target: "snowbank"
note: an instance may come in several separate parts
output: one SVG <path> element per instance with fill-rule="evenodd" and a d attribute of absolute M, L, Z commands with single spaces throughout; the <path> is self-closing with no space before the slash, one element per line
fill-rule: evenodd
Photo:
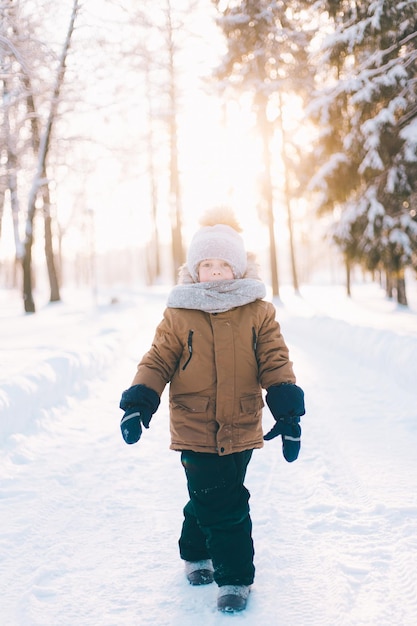
<path fill-rule="evenodd" d="M 46 306 L 33 315 L 25 315 L 17 312 L 15 305 L 3 316 L 0 333 L 3 357 L 0 369 L 0 446 L 12 434 L 32 432 L 45 412 L 52 408 L 67 405 L 72 397 L 86 397 L 91 380 L 102 376 L 108 367 L 113 364 L 138 325 L 135 308 L 140 306 L 140 297 L 133 299 L 126 295 L 124 300 L 105 305 L 95 305 L 90 297 L 77 299 L 75 305 L 69 301 Z"/>

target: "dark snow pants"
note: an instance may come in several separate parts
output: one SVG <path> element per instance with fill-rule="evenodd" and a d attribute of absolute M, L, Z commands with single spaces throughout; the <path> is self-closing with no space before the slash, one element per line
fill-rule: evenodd
<path fill-rule="evenodd" d="M 220 456 L 213 454 L 185 451 L 181 452 L 181 461 L 186 473 L 188 490 L 190 499 L 184 508 L 184 519 L 179 544 L 181 558 L 188 561 L 197 561 L 212 558 L 214 569 L 214 579 L 219 586 L 230 585 L 252 585 L 255 570 L 253 562 L 254 552 L 252 537 L 252 524 L 249 511 L 249 492 L 243 484 L 247 467 L 252 455 L 252 449 L 230 455 Z"/>

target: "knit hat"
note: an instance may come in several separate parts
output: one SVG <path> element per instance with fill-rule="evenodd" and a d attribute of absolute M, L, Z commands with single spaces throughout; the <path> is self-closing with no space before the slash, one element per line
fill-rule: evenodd
<path fill-rule="evenodd" d="M 198 230 L 192 239 L 189 248 L 187 258 L 187 267 L 194 281 L 198 282 L 198 268 L 200 263 L 205 260 L 213 258 L 220 259 L 228 263 L 232 269 L 235 278 L 241 278 L 245 273 L 247 266 L 247 255 L 242 237 L 239 234 L 240 228 L 231 210 L 226 208 L 222 208 L 212 210 L 206 213 L 200 221 L 202 228 Z"/>

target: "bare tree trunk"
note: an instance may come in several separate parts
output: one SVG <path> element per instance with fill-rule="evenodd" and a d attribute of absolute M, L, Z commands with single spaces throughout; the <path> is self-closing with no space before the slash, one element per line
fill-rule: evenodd
<path fill-rule="evenodd" d="M 350 260 L 347 254 L 345 254 L 345 260 L 346 280 L 346 293 L 348 297 L 351 297 L 351 265 Z"/>
<path fill-rule="evenodd" d="M 408 306 L 407 296 L 406 293 L 406 288 L 404 268 L 403 270 L 398 271 L 396 275 L 396 284 L 397 300 L 398 304 L 405 305 L 403 306 Z"/>
<path fill-rule="evenodd" d="M 43 186 L 43 200 L 44 204 L 43 209 L 44 214 L 45 244 L 45 254 L 49 280 L 50 288 L 50 302 L 56 302 L 61 300 L 60 295 L 58 277 L 56 267 L 55 257 L 53 244 L 52 223 L 49 200 L 49 190 L 47 186 Z"/>
<path fill-rule="evenodd" d="M 161 271 L 159 235 L 157 225 L 158 200 L 157 185 L 154 162 L 154 145 L 153 122 L 152 99 L 151 92 L 150 69 L 149 65 L 151 61 L 147 54 L 145 60 L 145 79 L 148 110 L 148 124 L 147 143 L 148 165 L 148 171 L 150 183 L 151 214 L 152 224 L 152 231 L 148 262 L 149 271 L 148 273 L 150 285 L 155 282 L 155 278 L 159 276 Z"/>
<path fill-rule="evenodd" d="M 23 272 L 24 276 L 23 281 L 23 296 L 25 312 L 35 312 L 35 307 L 32 292 L 32 261 L 33 229 L 34 219 L 36 208 L 36 200 L 39 189 L 46 182 L 44 178 L 53 125 L 55 121 L 58 107 L 60 94 L 65 75 L 66 63 L 79 5 L 78 0 L 74 0 L 69 26 L 59 62 L 55 84 L 46 125 L 45 129 L 40 139 L 37 169 L 29 194 L 24 247 Z"/>
<path fill-rule="evenodd" d="M 25 240 L 24 255 L 22 260 L 23 274 L 23 290 L 24 308 L 26 313 L 35 313 L 35 304 L 33 298 L 32 269 L 32 251 L 33 235 L 27 235 Z"/>
<path fill-rule="evenodd" d="M 50 287 L 50 302 L 60 301 L 60 295 L 53 243 L 52 230 L 51 204 L 50 200 L 49 185 L 46 171 L 44 170 L 41 177 L 44 182 L 42 189 L 45 243 L 44 248 Z M 40 143 L 40 133 L 38 117 L 36 114 L 35 106 L 33 98 L 30 78 L 26 75 L 24 78 L 24 83 L 26 87 L 28 95 L 26 99 L 26 105 L 31 122 L 32 132 L 32 143 L 35 154 L 39 153 Z"/>
<path fill-rule="evenodd" d="M 287 219 L 289 234 L 290 258 L 293 287 L 295 292 L 299 294 L 299 285 L 296 265 L 294 241 L 292 212 L 291 209 L 291 196 L 289 180 L 289 159 L 288 159 L 286 146 L 287 144 L 286 135 L 283 122 L 283 110 L 281 96 L 279 93 L 279 121 L 281 137 L 281 156 L 284 167 L 284 190 L 285 202 L 287 213 Z"/>
<path fill-rule="evenodd" d="M 181 196 L 178 161 L 177 102 L 177 91 L 175 65 L 175 51 L 173 35 L 171 0 L 167 0 L 166 5 L 166 15 L 167 41 L 169 56 L 169 104 L 170 108 L 169 115 L 170 157 L 170 197 L 171 219 L 172 245 L 173 271 L 173 276 L 174 282 L 176 282 L 178 269 L 184 261 L 184 253 L 182 237 L 182 217 Z"/>
<path fill-rule="evenodd" d="M 388 298 L 392 298 L 393 296 L 394 284 L 391 270 L 385 268 L 385 284 L 386 294 Z"/>
<path fill-rule="evenodd" d="M 13 229 L 16 257 L 16 262 L 20 263 L 23 257 L 24 252 L 20 238 L 19 225 L 19 213 L 20 211 L 18 193 L 17 170 L 18 166 L 16 149 L 14 140 L 10 128 L 9 109 L 7 103 L 3 110 L 3 127 L 7 153 L 6 178 L 5 187 L 9 190 L 13 225 Z M 3 90 L 4 102 L 8 102 L 9 91 L 7 78 L 3 78 Z"/>
<path fill-rule="evenodd" d="M 1 160 L 3 160 L 3 149 L 8 150 L 9 138 L 10 133 L 9 126 L 8 108 L 7 87 L 7 73 L 5 67 L 5 61 L 3 53 L 0 58 L 0 71 L 3 77 L 0 83 L 1 87 L 0 98 L 3 114 L 2 119 L 3 121 L 2 128 L 0 128 L 0 135 L 5 142 L 5 146 L 0 151 Z M 5 197 L 7 186 L 7 164 L 0 165 L 0 242 L 1 240 L 3 219 L 4 211 Z M 2 26 L 1 21 L 0 26 Z"/>
<path fill-rule="evenodd" d="M 0 240 L 1 242 L 2 233 L 2 229 L 4 210 L 5 195 L 6 187 L 3 176 L 1 176 L 0 179 Z"/>
<path fill-rule="evenodd" d="M 275 237 L 275 225 L 273 205 L 273 190 L 271 174 L 270 134 L 270 126 L 266 114 L 267 99 L 258 94 L 257 103 L 257 121 L 261 133 L 263 148 L 264 176 L 262 195 L 265 204 L 269 236 L 269 249 L 272 295 L 279 297 L 279 291 L 278 268 Z"/>

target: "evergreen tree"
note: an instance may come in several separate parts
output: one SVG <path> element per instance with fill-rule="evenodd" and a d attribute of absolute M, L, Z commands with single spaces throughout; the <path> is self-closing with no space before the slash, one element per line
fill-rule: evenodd
<path fill-rule="evenodd" d="M 337 208 L 342 213 L 334 232 L 335 239 L 345 254 L 347 262 L 358 261 L 370 270 L 381 268 L 386 273 L 388 294 L 395 286 L 398 303 L 407 304 L 403 269 L 414 264 L 417 247 L 417 225 L 411 202 L 417 189 L 417 56 L 416 1 L 404 2 L 375 0 L 364 2 L 331 1 L 318 3 L 322 10 L 326 11 L 333 25 L 332 33 L 323 40 L 317 58 L 321 70 L 318 76 L 321 82 L 311 107 L 312 115 L 320 130 L 316 160 L 320 165 L 311 186 L 320 191 L 320 211 Z"/>

